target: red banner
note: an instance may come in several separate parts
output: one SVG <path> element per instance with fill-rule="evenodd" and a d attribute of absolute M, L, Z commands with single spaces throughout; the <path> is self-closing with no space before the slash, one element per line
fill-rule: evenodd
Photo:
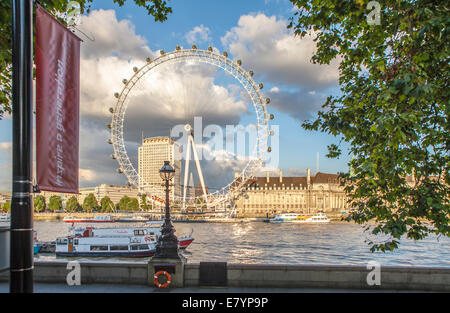
<path fill-rule="evenodd" d="M 40 190 L 68 193 L 78 193 L 79 177 L 79 111 L 80 39 L 50 14 L 38 5 L 36 11 L 36 49 L 35 53 L 36 65 L 36 161 L 37 183 Z"/>

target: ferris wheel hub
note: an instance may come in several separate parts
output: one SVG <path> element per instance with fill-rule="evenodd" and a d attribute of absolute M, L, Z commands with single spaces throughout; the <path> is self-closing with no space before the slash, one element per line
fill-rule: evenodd
<path fill-rule="evenodd" d="M 193 129 L 191 125 L 190 124 L 186 124 L 185 127 L 184 126 L 186 132 L 192 131 Z"/>

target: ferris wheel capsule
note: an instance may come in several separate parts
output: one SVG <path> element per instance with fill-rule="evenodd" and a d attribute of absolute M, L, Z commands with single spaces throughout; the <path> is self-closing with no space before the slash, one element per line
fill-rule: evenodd
<path fill-rule="evenodd" d="M 163 56 L 165 55 L 165 51 L 164 50 L 160 50 L 160 55 Z"/>
<path fill-rule="evenodd" d="M 221 54 L 225 57 L 228 57 L 228 53 L 225 51 Z"/>
<path fill-rule="evenodd" d="M 270 114 L 269 116 L 270 120 L 274 120 L 275 117 L 274 114 Z"/>
<path fill-rule="evenodd" d="M 107 128 L 110 129 L 112 129 L 112 125 L 111 124 L 107 124 Z"/>
<path fill-rule="evenodd" d="M 194 44 L 193 43 L 192 48 L 193 50 L 197 50 L 197 46 Z"/>
<path fill-rule="evenodd" d="M 262 83 L 261 83 L 258 85 L 259 89 L 263 89 L 264 88 L 264 84 Z"/>
<path fill-rule="evenodd" d="M 137 67 L 133 67 L 133 70 L 135 73 L 138 72 L 138 68 Z"/>
<path fill-rule="evenodd" d="M 272 152 L 272 148 L 270 146 L 267 151 L 270 153 Z"/>
<path fill-rule="evenodd" d="M 118 170 L 117 168 L 117 173 L 122 174 L 123 174 L 123 170 L 119 168 Z"/>
<path fill-rule="evenodd" d="M 108 144 L 112 145 L 113 143 L 111 139 L 108 139 L 107 143 L 108 141 Z"/>
<path fill-rule="evenodd" d="M 113 114 L 114 112 L 114 108 L 110 107 L 112 108 L 109 108 L 109 112 Z"/>
<path fill-rule="evenodd" d="M 251 78 L 252 77 L 254 76 L 254 72 L 252 70 L 248 72 Z"/>
<path fill-rule="evenodd" d="M 113 154 L 111 154 L 110 157 L 111 159 L 116 160 L 116 156 Z"/>
<path fill-rule="evenodd" d="M 152 61 L 153 60 L 149 57 L 147 57 L 146 60 L 147 63 L 151 63 Z"/>
<path fill-rule="evenodd" d="M 176 51 L 180 51 L 181 49 L 181 48 L 178 44 L 176 47 Z"/>
<path fill-rule="evenodd" d="M 128 80 L 127 79 L 123 79 L 122 81 L 124 85 L 125 83 L 125 86 L 128 82 Z"/>
<path fill-rule="evenodd" d="M 274 136 L 275 134 L 275 133 L 272 129 L 269 133 L 270 136 Z"/>
<path fill-rule="evenodd" d="M 213 52 L 213 47 L 209 46 L 208 49 L 209 52 Z"/>
<path fill-rule="evenodd" d="M 242 66 L 242 61 L 241 60 L 237 60 L 237 62 L 236 63 L 240 66 Z"/>
<path fill-rule="evenodd" d="M 266 98 L 266 104 L 270 104 L 271 103 L 271 99 L 270 98 Z"/>
<path fill-rule="evenodd" d="M 115 98 L 119 98 L 120 94 L 116 92 L 115 95 L 114 93 Z"/>

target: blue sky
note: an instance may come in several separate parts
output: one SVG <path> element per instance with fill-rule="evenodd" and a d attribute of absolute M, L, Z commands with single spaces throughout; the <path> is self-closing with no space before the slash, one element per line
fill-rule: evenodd
<path fill-rule="evenodd" d="M 348 155 L 338 160 L 326 159 L 327 145 L 340 141 L 329 135 L 302 130 L 301 124 L 304 120 L 313 118 L 327 96 L 338 92 L 337 79 L 337 62 L 328 67 L 313 65 L 309 62 L 313 48 L 313 40 L 296 38 L 286 27 L 294 11 L 291 3 L 286 0 L 217 1 L 213 0 L 170 0 L 173 11 L 165 22 L 159 23 L 132 2 L 120 7 L 110 1 L 98 0 L 93 3 L 91 16 L 84 16 L 79 28 L 96 39 L 94 43 L 84 37 L 82 50 L 82 85 L 81 110 L 82 130 L 80 154 L 82 173 L 81 186 L 90 186 L 102 183 L 120 184 L 127 181 L 113 173 L 117 165 L 110 160 L 103 163 L 101 158 L 110 153 L 110 147 L 104 143 L 108 135 L 103 126 L 108 122 L 108 115 L 104 113 L 113 99 L 103 99 L 118 90 L 106 90 L 104 95 L 100 93 L 102 84 L 109 87 L 111 83 L 101 81 L 103 77 L 118 82 L 117 89 L 123 77 L 118 72 L 121 67 L 131 67 L 147 54 L 154 56 L 161 49 L 172 52 L 177 44 L 188 48 L 194 40 L 200 49 L 205 49 L 210 45 L 221 51 L 227 50 L 232 59 L 242 59 L 244 69 L 255 71 L 255 81 L 264 83 L 263 95 L 273 99 L 268 111 L 276 116 L 273 124 L 279 125 L 280 147 L 280 167 L 289 175 L 301 175 L 307 167 L 315 173 L 317 152 L 320 154 L 320 171 L 334 173 L 347 170 Z M 0 190 L 10 189 L 11 143 L 11 120 L 7 118 L 0 121 Z M 88 140 L 82 133 L 97 134 Z M 88 88 L 93 84 L 98 84 L 97 90 Z M 93 110 L 93 105 L 99 106 Z"/>

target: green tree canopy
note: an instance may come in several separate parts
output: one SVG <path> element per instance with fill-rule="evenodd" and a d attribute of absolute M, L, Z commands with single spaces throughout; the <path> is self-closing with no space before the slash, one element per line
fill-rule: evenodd
<path fill-rule="evenodd" d="M 77 212 L 83 210 L 78 202 L 77 198 L 75 196 L 71 196 L 73 197 L 69 198 L 66 204 L 66 210 L 69 212 Z"/>
<path fill-rule="evenodd" d="M 5 113 L 11 113 L 11 85 L 12 43 L 12 18 L 11 1 L 4 0 L 0 2 L 0 90 L 0 120 Z M 169 0 L 132 0 L 136 5 L 146 10 L 149 15 L 153 16 L 155 21 L 164 22 L 172 11 L 168 4 Z M 72 0 L 40 0 L 39 3 L 47 10 L 52 13 L 63 12 L 67 12 L 68 5 Z M 76 0 L 80 5 L 81 14 L 90 12 L 91 6 L 94 0 Z M 114 0 L 112 1 L 122 7 L 128 1 L 124 0 Z M 61 22 L 65 23 L 65 21 L 60 19 Z"/>
<path fill-rule="evenodd" d="M 10 212 L 11 208 L 11 203 L 12 202 L 9 201 L 5 202 L 2 206 L 2 211 L 8 213 Z"/>
<path fill-rule="evenodd" d="M 345 1 L 339 0 L 320 1 L 290 0 L 298 8 L 289 25 L 300 38 L 310 34 L 315 38 L 317 50 L 311 60 L 316 63 L 327 64 L 336 57 L 340 62 L 340 94 L 328 98 L 316 120 L 305 122 L 302 126 L 308 130 L 319 130 L 333 135 L 350 145 L 352 177 L 348 173 L 343 176 L 350 199 L 349 206 L 353 209 L 346 220 L 363 224 L 371 220 L 377 222 L 371 233 L 391 236 L 388 241 L 381 243 L 370 242 L 372 250 L 392 250 L 398 247 L 399 239 L 404 235 L 415 240 L 422 239 L 431 233 L 449 236 L 449 148 L 450 144 L 449 123 L 449 34 L 450 8 L 445 1 L 380 1 L 380 25 L 373 23 L 372 16 L 377 7 L 368 7 L 368 0 Z M 330 144 L 328 157 L 337 158 L 342 154 L 340 143 Z"/>
<path fill-rule="evenodd" d="M 34 211 L 38 213 L 40 212 L 44 212 L 46 208 L 46 201 L 44 196 L 40 195 L 39 195 L 34 198 Z"/>
<path fill-rule="evenodd" d="M 99 207 L 98 202 L 94 194 L 91 193 L 84 199 L 82 207 L 85 212 L 93 212 L 93 211 L 98 209 Z"/>
<path fill-rule="evenodd" d="M 107 196 L 106 196 L 101 199 L 101 211 L 104 212 L 114 212 L 114 204 L 111 199 Z"/>
<path fill-rule="evenodd" d="M 131 199 L 127 196 L 123 196 L 120 200 L 118 204 L 119 208 L 119 210 L 124 211 L 128 210 L 128 204 L 130 200 Z"/>
<path fill-rule="evenodd" d="M 127 196 L 123 196 L 125 197 L 122 197 L 118 204 L 120 210 L 125 211 L 138 211 L 139 209 L 139 202 L 137 198 L 131 198 Z"/>
<path fill-rule="evenodd" d="M 148 195 L 145 194 L 141 195 L 141 209 L 145 211 L 148 211 L 152 209 L 152 205 L 150 204 L 148 204 L 147 200 L 147 196 Z"/>
<path fill-rule="evenodd" d="M 131 197 L 128 203 L 128 209 L 132 211 L 138 211 L 140 207 L 139 204 L 139 200 L 136 198 L 132 197 L 132 199 Z"/>
<path fill-rule="evenodd" d="M 62 198 L 59 196 L 54 195 L 56 196 L 51 196 L 49 201 L 48 208 L 51 212 L 55 212 L 61 210 L 62 210 L 63 207 L 62 202 Z"/>

